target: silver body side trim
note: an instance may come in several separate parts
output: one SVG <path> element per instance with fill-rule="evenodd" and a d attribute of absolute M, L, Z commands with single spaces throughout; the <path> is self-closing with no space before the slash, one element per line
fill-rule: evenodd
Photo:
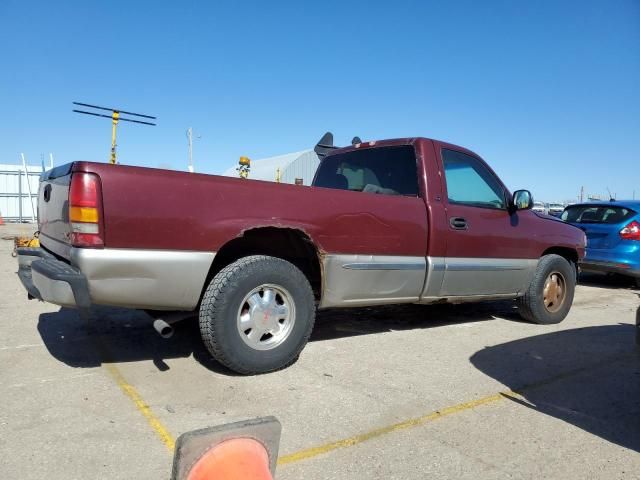
<path fill-rule="evenodd" d="M 422 304 L 445 303 L 453 304 L 484 301 L 495 300 L 505 300 L 518 298 L 522 294 L 495 294 L 491 295 L 479 295 L 461 296 L 439 297 L 422 297 L 418 303 Z"/>
<path fill-rule="evenodd" d="M 446 271 L 462 271 L 466 272 L 483 271 L 488 272 L 497 271 L 519 271 L 528 269 L 528 265 L 520 263 L 516 264 L 512 263 L 508 264 L 488 262 L 484 263 L 477 263 L 478 259 L 471 259 L 475 262 L 469 264 L 457 263 L 448 263 L 446 266 Z"/>
<path fill-rule="evenodd" d="M 424 284 L 426 269 L 426 260 L 422 257 L 366 255 L 327 255 L 323 261 L 323 291 L 320 308 L 362 306 L 401 303 L 414 303 L 418 301 Z"/>
<path fill-rule="evenodd" d="M 532 279 L 538 263 L 538 259 L 511 259 L 489 258 L 446 258 L 444 277 L 441 290 L 439 296 L 444 297 L 458 296 L 497 295 L 519 294 L 528 286 Z"/>
<path fill-rule="evenodd" d="M 533 277 L 539 259 L 505 259 L 428 257 L 424 259 L 418 257 L 363 255 L 327 255 L 323 263 L 323 293 L 320 308 L 360 306 L 401 303 L 431 303 L 438 302 L 457 303 L 487 300 L 517 298 L 527 288 Z"/>
<path fill-rule="evenodd" d="M 426 297 L 439 298 L 445 273 L 445 257 L 427 257 L 427 262 L 428 268 L 425 283 L 421 295 L 421 300 Z"/>
<path fill-rule="evenodd" d="M 174 310 L 191 310 L 196 307 L 209 270 L 216 254 L 209 252 L 158 250 L 107 249 L 72 248 L 70 252 L 71 263 L 79 268 L 86 277 L 92 302 L 98 304 L 135 308 Z"/>
<path fill-rule="evenodd" d="M 375 263 L 371 262 L 367 263 L 352 263 L 343 265 L 342 268 L 346 269 L 357 270 L 415 270 L 424 271 L 425 267 L 425 262 L 423 261 L 420 263 Z"/>

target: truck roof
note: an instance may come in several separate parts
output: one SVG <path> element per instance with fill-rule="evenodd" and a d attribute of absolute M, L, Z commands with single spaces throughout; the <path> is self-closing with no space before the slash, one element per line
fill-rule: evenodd
<path fill-rule="evenodd" d="M 612 201 L 598 201 L 578 203 L 569 206 L 571 207 L 601 207 L 616 206 L 636 210 L 640 210 L 640 200 L 616 200 Z"/>
<path fill-rule="evenodd" d="M 478 154 L 466 148 L 450 143 L 439 140 L 423 137 L 408 137 L 404 138 L 400 138 L 379 140 L 365 141 L 356 144 L 338 148 L 332 151 L 327 155 L 333 155 L 339 153 L 344 153 L 360 149 L 394 146 L 409 145 L 413 145 L 419 142 L 434 142 L 440 145 L 441 147 L 450 148 L 464 152 L 474 156 L 480 157 Z"/>

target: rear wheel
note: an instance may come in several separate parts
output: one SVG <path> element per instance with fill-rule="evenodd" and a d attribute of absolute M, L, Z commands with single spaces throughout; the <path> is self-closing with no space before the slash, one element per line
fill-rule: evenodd
<path fill-rule="evenodd" d="M 232 370 L 244 374 L 264 373 L 284 368 L 295 361 L 306 344 L 313 328 L 315 313 L 315 303 L 313 293 L 306 277 L 296 266 L 279 258 L 264 256 L 248 256 L 240 259 L 221 270 L 212 280 L 205 293 L 201 304 L 199 316 L 201 334 L 206 347 L 215 359 Z"/>
<path fill-rule="evenodd" d="M 567 316 L 572 304 L 575 290 L 576 276 L 574 267 L 564 258 L 558 255 L 550 254 L 542 257 L 539 262 L 533 278 L 524 296 L 518 298 L 517 302 L 520 315 L 526 320 L 540 324 L 554 324 L 559 323 Z"/>

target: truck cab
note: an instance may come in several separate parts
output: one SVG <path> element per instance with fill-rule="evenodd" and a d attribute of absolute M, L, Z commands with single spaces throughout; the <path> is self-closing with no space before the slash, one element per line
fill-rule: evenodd
<path fill-rule="evenodd" d="M 312 185 L 318 187 L 375 194 L 386 196 L 385 205 L 401 215 L 409 211 L 425 216 L 426 230 L 421 247 L 426 254 L 400 260 L 377 257 L 357 267 L 385 279 L 385 284 L 367 291 L 394 291 L 393 285 L 404 285 L 394 293 L 399 297 L 410 293 L 415 297 L 417 289 L 406 284 L 407 272 L 412 268 L 425 272 L 424 285 L 415 300 L 420 303 L 506 298 L 521 296 L 533 277 L 539 260 L 550 248 L 560 253 L 575 266 L 583 250 L 583 237 L 579 232 L 542 217 L 530 210 L 534 200 L 528 191 L 518 191 L 513 196 L 492 169 L 475 153 L 458 146 L 434 140 L 420 138 L 356 144 L 351 147 L 334 151 L 321 162 Z M 362 281 L 355 278 L 345 281 L 344 296 L 349 298 L 349 285 L 358 288 Z M 386 266 L 406 262 L 394 277 Z M 552 248 L 547 242 L 551 234 L 558 237 Z M 421 277 L 415 280 L 416 285 L 421 282 Z"/>

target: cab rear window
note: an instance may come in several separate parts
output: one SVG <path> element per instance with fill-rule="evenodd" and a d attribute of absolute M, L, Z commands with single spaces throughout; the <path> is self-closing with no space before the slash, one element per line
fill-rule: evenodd
<path fill-rule="evenodd" d="M 583 205 L 566 208 L 562 214 L 561 219 L 569 223 L 586 223 L 615 224 L 620 223 L 634 216 L 636 212 L 630 209 L 624 207 L 596 205 L 592 206 L 588 205 Z"/>
<path fill-rule="evenodd" d="M 327 156 L 321 163 L 316 174 L 313 185 L 319 187 L 391 195 L 418 196 L 417 166 L 415 152 L 413 146 L 395 146 L 393 147 L 380 147 L 357 150 Z"/>

